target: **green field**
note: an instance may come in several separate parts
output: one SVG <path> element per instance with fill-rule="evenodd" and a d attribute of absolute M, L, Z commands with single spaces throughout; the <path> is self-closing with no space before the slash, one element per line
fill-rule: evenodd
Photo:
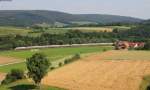
<path fill-rule="evenodd" d="M 70 56 L 78 53 L 82 55 L 83 54 L 85 54 L 97 52 L 102 52 L 105 48 L 105 50 L 109 50 L 113 48 L 110 46 L 85 46 L 83 47 L 76 47 L 60 48 L 49 48 L 45 49 L 29 50 L 13 51 L 6 51 L 0 52 L 0 56 L 13 57 L 19 59 L 21 60 L 19 61 L 25 60 L 27 58 L 31 57 L 33 54 L 38 52 L 43 53 L 46 55 L 47 55 L 47 56 L 51 62 L 56 62 L 56 61 L 66 57 L 69 57 Z M 8 72 L 12 69 L 15 68 L 19 68 L 25 70 L 26 70 L 25 65 L 25 63 L 18 63 L 20 64 L 16 64 L 5 66 L 0 67 L 0 72 Z"/>
<path fill-rule="evenodd" d="M 115 29 L 122 30 L 127 30 L 131 28 L 132 27 L 122 26 L 105 26 L 103 27 L 75 27 L 69 28 L 65 28 L 63 29 L 72 30 L 77 30 L 85 32 L 106 32 L 104 31 L 108 32 L 112 32 L 114 28 Z"/>
<path fill-rule="evenodd" d="M 2 85 L 0 86 L 0 90 L 37 90 L 35 85 L 33 83 L 26 80 L 20 80 L 6 85 Z M 60 88 L 48 86 L 44 85 L 41 85 L 41 90 L 65 90 Z"/>
<path fill-rule="evenodd" d="M 116 28 L 120 30 L 126 30 L 131 29 L 131 27 L 123 26 L 106 26 L 107 28 L 111 28 L 115 29 Z"/>
<path fill-rule="evenodd" d="M 85 32 L 105 32 L 103 31 L 111 32 L 114 28 L 118 28 L 120 30 L 125 30 L 130 29 L 130 27 L 122 26 L 109 26 L 105 27 L 78 27 L 64 28 L 49 28 L 48 30 L 44 30 L 44 32 L 44 33 L 58 34 L 62 34 L 67 32 L 71 30 L 77 30 Z M 37 32 L 33 32 L 33 29 L 29 29 L 17 27 L 0 27 L 0 36 L 7 35 L 15 35 L 17 34 L 22 35 L 37 36 L 42 34 L 40 33 L 43 33 L 43 32 Z"/>
<path fill-rule="evenodd" d="M 10 35 L 8 34 L 14 35 L 18 34 L 21 35 L 25 35 L 31 30 L 22 28 L 12 27 L 0 27 L 0 36 L 5 35 Z"/>

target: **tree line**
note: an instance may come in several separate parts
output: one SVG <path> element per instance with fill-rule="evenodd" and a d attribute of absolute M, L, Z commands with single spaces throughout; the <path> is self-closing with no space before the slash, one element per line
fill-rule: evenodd
<path fill-rule="evenodd" d="M 36 37 L 30 36 L 12 35 L 0 36 L 0 50 L 4 50 L 13 49 L 17 47 L 31 46 L 40 45 L 55 45 L 72 44 L 78 44 L 95 43 L 111 43 L 116 41 L 117 40 L 125 40 L 134 42 L 135 41 L 141 42 L 145 42 L 150 40 L 150 25 L 146 25 L 141 25 L 134 28 L 128 30 L 124 30 L 114 29 L 113 32 L 84 32 L 76 30 L 73 31 L 73 30 L 66 32 L 68 33 L 62 34 L 57 34 L 43 33 L 39 36 Z"/>

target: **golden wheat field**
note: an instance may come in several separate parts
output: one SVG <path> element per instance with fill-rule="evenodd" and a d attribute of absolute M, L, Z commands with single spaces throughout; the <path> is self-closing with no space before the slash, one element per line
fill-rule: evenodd
<path fill-rule="evenodd" d="M 143 55 L 140 56 L 140 54 L 144 54 L 146 53 L 146 56 L 150 56 L 150 54 L 149 52 L 142 53 L 144 52 L 138 51 L 134 52 L 130 51 L 110 51 L 100 54 L 91 55 L 71 64 L 69 64 L 61 68 L 55 70 L 49 73 L 42 81 L 43 84 L 60 87 L 63 88 L 70 90 L 139 90 L 139 87 L 143 77 L 144 76 L 148 74 L 150 74 L 150 58 L 147 58 L 143 57 Z M 112 56 L 116 57 L 117 56 L 119 58 L 115 58 L 119 60 L 109 60 L 108 56 L 109 57 L 114 57 Z M 124 56 L 125 57 L 121 56 L 121 59 L 119 55 L 121 52 Z M 125 60 L 126 58 L 127 57 L 131 58 L 129 60 Z M 133 55 L 136 53 L 138 53 L 137 55 Z"/>

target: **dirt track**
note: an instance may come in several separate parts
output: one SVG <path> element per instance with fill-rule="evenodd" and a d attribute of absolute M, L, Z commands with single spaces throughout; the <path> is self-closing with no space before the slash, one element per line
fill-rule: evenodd
<path fill-rule="evenodd" d="M 42 82 L 44 84 L 55 86 L 71 90 L 139 90 L 139 86 L 141 82 L 143 76 L 147 74 L 150 74 L 150 61 L 146 60 L 142 61 L 143 60 L 127 60 L 121 61 L 113 60 L 109 61 L 103 60 L 103 57 L 110 55 L 115 51 L 111 51 L 101 54 L 94 55 L 84 58 L 81 60 L 74 63 L 70 64 L 58 69 L 53 71 L 49 73 L 47 77 L 46 76 Z"/>
<path fill-rule="evenodd" d="M 19 61 L 20 60 L 10 57 L 6 57 L 0 56 L 0 65 L 4 64 L 11 63 Z"/>

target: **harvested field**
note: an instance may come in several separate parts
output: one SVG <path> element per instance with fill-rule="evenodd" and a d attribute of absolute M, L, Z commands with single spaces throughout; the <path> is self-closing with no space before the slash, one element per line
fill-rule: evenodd
<path fill-rule="evenodd" d="M 109 51 L 102 54 L 97 54 L 84 58 L 83 59 L 55 70 L 49 73 L 48 76 L 43 79 L 42 83 L 48 85 L 55 86 L 68 89 L 71 90 L 139 90 L 139 87 L 143 76 L 150 74 L 150 59 L 148 60 L 143 60 L 142 57 L 138 59 L 137 57 L 136 60 L 104 60 L 104 58 L 111 56 L 119 52 L 120 52 L 120 51 Z M 131 54 L 130 51 L 121 51 L 121 52 L 124 53 L 124 52 L 128 54 L 125 55 Z M 132 56 L 133 55 L 129 56 L 132 57 Z"/>
<path fill-rule="evenodd" d="M 11 63 L 18 62 L 19 60 L 15 58 L 10 57 L 0 56 L 0 65 Z"/>

